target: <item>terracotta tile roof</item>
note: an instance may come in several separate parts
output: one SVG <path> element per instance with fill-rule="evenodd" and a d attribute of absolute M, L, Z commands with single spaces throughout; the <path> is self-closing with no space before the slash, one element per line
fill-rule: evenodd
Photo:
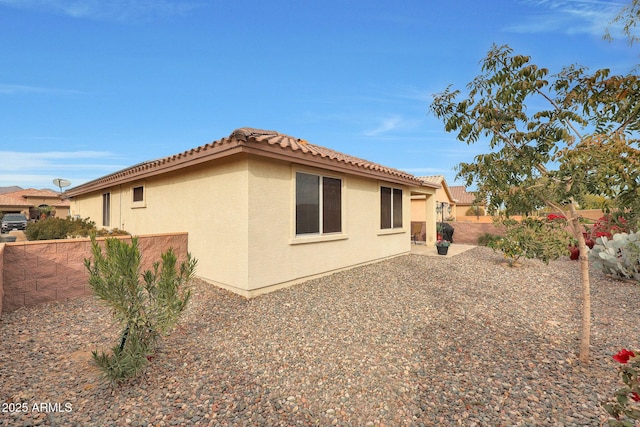
<path fill-rule="evenodd" d="M 450 186 L 449 188 L 453 196 L 457 199 L 459 204 L 470 205 L 474 203 L 475 199 L 475 192 L 467 192 L 466 187 L 464 186 Z"/>
<path fill-rule="evenodd" d="M 233 132 L 230 136 L 245 141 L 254 140 L 259 143 L 263 142 L 272 145 L 277 145 L 283 148 L 288 148 L 294 151 L 298 151 L 313 156 L 318 156 L 327 160 L 346 164 L 360 169 L 378 171 L 389 175 L 398 177 L 412 181 L 417 185 L 421 181 L 411 174 L 339 152 L 333 150 L 319 145 L 312 144 L 305 140 L 299 139 L 273 131 L 268 131 L 250 128 L 241 128 Z"/>
<path fill-rule="evenodd" d="M 29 189 L 22 189 L 8 193 L 0 194 L 0 206 L 29 207 L 34 206 L 33 202 L 28 199 L 51 199 L 49 200 L 44 200 L 45 203 L 57 207 L 70 206 L 70 202 L 67 200 L 61 200 L 60 196 L 57 192 L 50 190 L 39 190 L 31 188 Z"/>
<path fill-rule="evenodd" d="M 68 190 L 66 194 L 71 197 L 105 188 L 114 185 L 137 180 L 182 168 L 188 166 L 243 152 L 347 173 L 372 177 L 396 183 L 418 186 L 438 187 L 437 184 L 425 183 L 411 174 L 329 149 L 306 141 L 273 131 L 250 128 L 240 128 L 232 132 L 229 136 L 202 146 L 197 147 L 178 154 L 155 160 L 143 162 Z"/>
<path fill-rule="evenodd" d="M 19 195 L 15 195 L 14 193 L 7 193 L 3 194 L 0 194 L 0 206 L 23 207 L 29 207 L 33 205 L 27 201 L 27 200 Z"/>
<path fill-rule="evenodd" d="M 54 191 L 46 189 L 41 190 L 30 188 L 28 189 L 20 190 L 15 193 L 20 193 L 24 197 L 33 197 L 54 198 L 60 198 L 60 194 Z"/>
<path fill-rule="evenodd" d="M 434 183 L 440 185 L 442 185 L 442 183 L 445 179 L 443 175 L 434 175 L 432 176 L 423 176 L 417 177 L 421 180 L 426 183 Z"/>

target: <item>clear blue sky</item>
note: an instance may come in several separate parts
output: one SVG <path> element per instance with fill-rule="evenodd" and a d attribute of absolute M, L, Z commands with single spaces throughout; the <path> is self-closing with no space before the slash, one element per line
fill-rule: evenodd
<path fill-rule="evenodd" d="M 455 165 L 487 150 L 483 144 L 468 147 L 444 132 L 442 123 L 427 114 L 432 95 L 451 84 L 461 89 L 480 72 L 479 63 L 493 43 L 510 45 L 518 53 L 531 55 L 535 63 L 557 73 L 562 66 L 578 63 L 593 69 L 608 67 L 615 73 L 627 73 L 639 61 L 637 47 L 630 48 L 621 36 L 614 44 L 601 40 L 605 27 L 626 2 L 598 0 L 501 0 L 401 1 L 351 0 L 0 0 L 0 186 L 53 188 L 53 178 L 69 179 L 72 187 L 140 162 L 170 155 L 222 138 L 238 127 L 255 127 L 279 131 L 308 141 L 418 175 L 443 174 L 453 186 Z"/>

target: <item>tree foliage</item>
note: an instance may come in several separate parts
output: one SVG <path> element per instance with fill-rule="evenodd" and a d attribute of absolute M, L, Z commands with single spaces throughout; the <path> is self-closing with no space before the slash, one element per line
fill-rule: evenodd
<path fill-rule="evenodd" d="M 585 68 L 572 66 L 551 77 L 548 70 L 530 63 L 530 56 L 515 55 L 508 46 L 493 46 L 482 65 L 482 73 L 469 84 L 467 98 L 459 101 L 462 92 L 449 88 L 436 96 L 430 110 L 445 122 L 445 131 L 456 132 L 458 140 L 471 144 L 486 138 L 493 152 L 477 156 L 472 163 L 462 163 L 457 170 L 467 185 L 478 184 L 478 198 L 487 200 L 490 207 L 506 209 L 506 214 L 533 212 L 550 204 L 557 210 L 572 200 L 580 203 L 588 192 L 617 198 L 622 206 L 632 205 L 639 194 L 640 161 L 637 134 L 640 127 L 640 83 L 637 76 L 610 76 L 606 69 L 587 76 Z M 541 105 L 546 102 L 548 109 L 533 109 L 528 105 Z"/>
<path fill-rule="evenodd" d="M 637 34 L 637 23 L 640 18 L 640 0 L 632 0 L 630 4 L 623 8 L 610 24 L 616 25 L 621 24 L 623 33 L 627 38 L 629 44 L 632 45 L 636 42 L 640 41 L 640 38 Z M 608 27 L 603 38 L 610 41 L 614 39 L 613 38 Z"/>
<path fill-rule="evenodd" d="M 84 261 L 89 274 L 89 283 L 95 295 L 110 307 L 115 320 L 123 328 L 119 341 L 112 349 L 111 354 L 93 352 L 94 362 L 102 371 L 105 378 L 114 384 L 136 376 L 143 372 L 159 338 L 176 324 L 180 315 L 186 307 L 191 295 L 188 285 L 193 276 L 197 262 L 189 253 L 187 260 L 176 267 L 177 259 L 172 249 L 161 255 L 161 262 L 155 262 L 152 269 L 141 273 L 141 254 L 139 250 L 137 237 L 133 237 L 131 244 L 117 238 L 109 238 L 104 241 L 104 255 L 101 246 L 92 236 L 93 263 L 89 258 Z"/>
<path fill-rule="evenodd" d="M 566 220 L 562 219 L 547 220 L 543 218 L 526 217 L 519 221 L 504 217 L 496 222 L 506 228 L 506 235 L 490 242 L 489 247 L 502 251 L 511 266 L 521 258 L 539 259 L 546 263 L 568 253 L 568 248 L 572 241 L 571 235 L 565 230 Z"/>
<path fill-rule="evenodd" d="M 501 210 L 507 215 L 532 213 L 546 206 L 564 215 L 579 246 L 583 289 L 583 325 L 580 353 L 581 362 L 588 362 L 590 319 L 590 292 L 587 251 L 577 210 L 585 194 L 596 194 L 616 199 L 618 207 L 637 214 L 640 197 L 640 146 L 638 138 L 640 127 L 640 83 L 636 75 L 613 76 L 605 69 L 589 74 L 584 66 L 569 66 L 552 75 L 548 70 L 531 63 L 531 57 L 516 54 L 507 46 L 493 46 L 482 63 L 481 74 L 468 84 L 466 95 L 449 87 L 443 92 L 435 95 L 430 110 L 444 122 L 445 131 L 456 133 L 457 139 L 468 144 L 487 140 L 491 151 L 477 156 L 472 163 L 460 163 L 457 176 L 464 179 L 467 186 L 477 185 L 477 199 L 486 200 L 490 211 Z"/>

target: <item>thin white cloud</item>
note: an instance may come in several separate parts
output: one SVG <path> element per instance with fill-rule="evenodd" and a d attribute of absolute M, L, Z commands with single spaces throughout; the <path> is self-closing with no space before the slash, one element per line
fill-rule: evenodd
<path fill-rule="evenodd" d="M 32 94 L 77 94 L 82 93 L 75 90 L 71 90 L 52 88 L 48 88 L 35 86 L 14 84 L 8 84 L 0 83 L 0 95 Z M 5 0 L 0 0 L 1 2 Z"/>
<path fill-rule="evenodd" d="M 2 159 L 2 169 L 4 172 L 33 170 L 36 169 L 56 170 L 54 171 L 67 170 L 105 169 L 112 170 L 121 166 L 113 161 L 118 160 L 115 154 L 104 151 L 86 151 L 64 152 L 60 151 L 44 152 L 32 152 L 0 151 L 0 159 Z M 97 159 L 102 159 L 106 162 L 96 162 Z"/>
<path fill-rule="evenodd" d="M 607 27 L 611 27 L 610 23 L 626 4 L 602 0 L 523 0 L 522 3 L 530 5 L 536 10 L 524 16 L 518 22 L 508 25 L 504 30 L 519 33 L 537 33 L 560 32 L 567 34 L 590 34 L 600 37 L 604 34 Z"/>
<path fill-rule="evenodd" d="M 0 187 L 16 185 L 25 188 L 54 188 L 53 179 L 62 178 L 70 180 L 73 186 L 79 185 L 101 175 L 122 169 L 127 166 L 119 155 L 108 151 L 64 151 L 34 152 L 0 151 L 1 172 L 0 177 Z"/>
<path fill-rule="evenodd" d="M 401 170 L 412 174 L 417 176 L 432 175 L 442 175 L 446 173 L 450 173 L 452 171 L 448 169 L 436 168 L 423 167 L 425 168 L 398 168 Z"/>
<path fill-rule="evenodd" d="M 0 0 L 0 5 L 24 9 L 28 9 L 61 14 L 76 18 L 84 18 L 106 20 L 125 21 L 179 15 L 183 15 L 202 5 L 202 2 L 170 0 Z"/>
<path fill-rule="evenodd" d="M 365 136 L 376 136 L 397 129 L 402 122 L 402 120 L 399 116 L 395 116 L 388 117 L 381 120 L 378 126 L 373 129 L 364 132 Z"/>

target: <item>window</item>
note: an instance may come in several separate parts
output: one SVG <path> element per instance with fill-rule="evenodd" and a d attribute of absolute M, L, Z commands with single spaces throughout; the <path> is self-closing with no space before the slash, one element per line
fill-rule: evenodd
<path fill-rule="evenodd" d="M 103 226 L 110 226 L 110 193 L 104 193 L 102 196 L 102 222 Z"/>
<path fill-rule="evenodd" d="M 402 203 L 403 205 L 402 196 L 402 189 L 391 188 L 389 187 L 381 187 L 380 191 L 381 199 L 381 220 L 380 225 L 381 229 L 402 228 L 403 224 Z"/>
<path fill-rule="evenodd" d="M 133 202 L 143 202 L 144 200 L 144 188 L 143 186 L 133 187 Z"/>
<path fill-rule="evenodd" d="M 296 235 L 313 234 L 338 233 L 342 231 L 341 197 L 342 179 L 297 172 L 296 177 Z"/>

